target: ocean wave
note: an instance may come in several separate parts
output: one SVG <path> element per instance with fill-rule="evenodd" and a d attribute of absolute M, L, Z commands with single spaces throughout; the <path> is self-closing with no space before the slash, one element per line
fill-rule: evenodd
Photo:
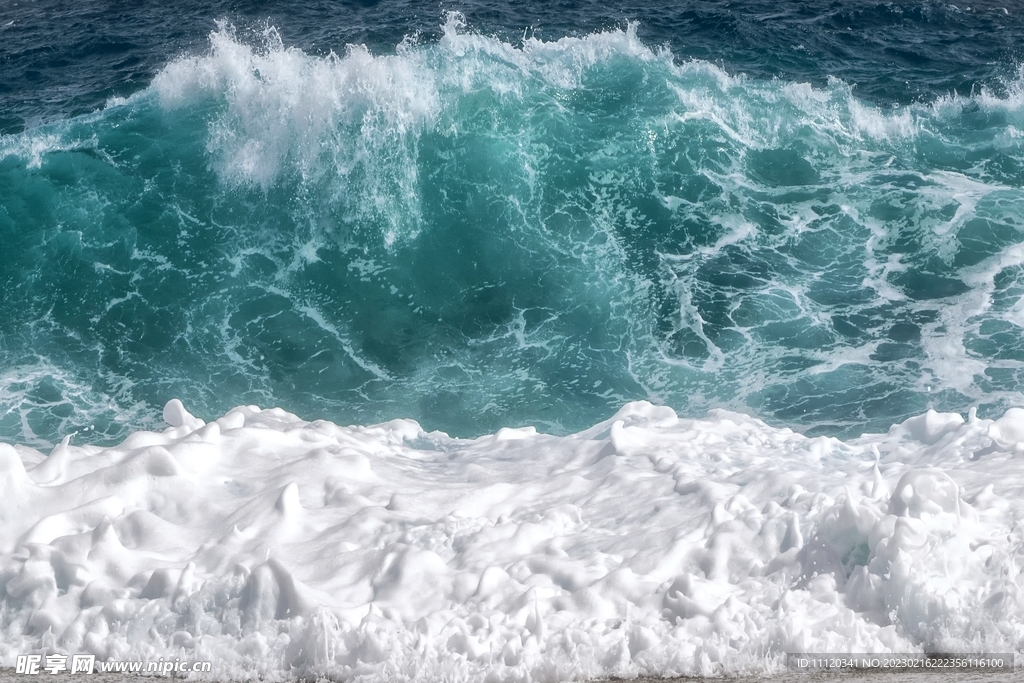
<path fill-rule="evenodd" d="M 1019 403 L 1024 356 L 1021 339 L 1022 103 L 1020 85 L 888 109 L 860 100 L 852 86 L 835 78 L 823 87 L 733 74 L 705 61 L 681 61 L 638 40 L 635 27 L 549 41 L 528 37 L 516 45 L 469 30 L 453 12 L 434 43 L 408 39 L 386 56 L 355 45 L 342 54 L 315 56 L 285 45 L 272 28 L 258 40 L 243 40 L 226 24 L 212 34 L 209 52 L 174 60 L 142 91 L 92 115 L 2 138 L 0 180 L 4 185 L 0 226 L 17 237 L 3 260 L 10 292 L 4 363 L 38 352 L 77 378 L 96 372 L 96 396 L 155 418 L 167 396 L 182 395 L 203 414 L 219 414 L 239 402 L 286 405 L 304 414 L 365 423 L 402 415 L 465 437 L 524 422 L 564 435 L 594 423 L 633 399 L 650 400 L 692 415 L 720 406 L 819 434 L 851 436 L 933 408 L 996 415 Z M 23 411 L 34 436 L 55 443 L 54 421 L 44 405 Z M 96 411 L 76 397 L 66 428 L 85 427 Z M 133 379 L 123 392 L 114 377 Z"/>

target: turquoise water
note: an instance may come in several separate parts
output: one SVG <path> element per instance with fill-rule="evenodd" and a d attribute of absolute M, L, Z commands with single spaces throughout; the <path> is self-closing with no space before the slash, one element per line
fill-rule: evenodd
<path fill-rule="evenodd" d="M 527 37 L 515 44 L 471 30 L 451 14 L 438 40 L 406 39 L 388 54 L 359 47 L 322 56 L 285 45 L 274 29 L 242 39 L 223 23 L 204 50 L 170 61 L 145 88 L 88 113 L 0 136 L 0 439 L 44 446 L 77 429 L 81 441 L 108 442 L 159 422 L 161 405 L 174 396 L 205 418 L 239 404 L 280 405 L 305 417 L 364 423 L 403 417 L 464 437 L 528 423 L 559 434 L 590 426 L 636 398 L 667 404 L 686 416 L 723 406 L 812 433 L 847 435 L 879 430 L 930 407 L 993 415 L 1021 402 L 1024 383 L 1024 80 L 1009 76 L 998 87 L 893 106 L 869 102 L 839 78 L 816 84 L 735 74 L 704 60 L 682 60 L 637 38 L 635 26 L 554 40 Z"/>

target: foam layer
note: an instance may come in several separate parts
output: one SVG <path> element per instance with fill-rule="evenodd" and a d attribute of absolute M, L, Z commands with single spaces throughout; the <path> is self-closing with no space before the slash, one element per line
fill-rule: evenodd
<path fill-rule="evenodd" d="M 0 665 L 12 666 L 16 654 L 45 650 L 119 659 L 213 659 L 215 678 L 326 676 L 362 681 L 554 681 L 580 677 L 772 672 L 784 651 L 1022 651 L 1024 623 L 1019 571 L 1024 513 L 1024 410 L 1012 410 L 996 421 L 929 412 L 879 434 L 848 441 L 808 437 L 724 410 L 693 421 L 647 403 L 627 404 L 609 421 L 565 438 L 514 428 L 472 440 L 453 439 L 404 419 L 366 428 L 305 421 L 281 410 L 241 407 L 206 425 L 173 400 L 164 409 L 165 431 L 136 433 L 113 448 L 72 445 L 67 439 L 47 457 L 26 447 L 0 445 L 0 628 Z"/>

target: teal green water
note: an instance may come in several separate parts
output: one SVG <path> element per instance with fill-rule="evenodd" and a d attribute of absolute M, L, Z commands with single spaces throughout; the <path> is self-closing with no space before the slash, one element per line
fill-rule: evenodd
<path fill-rule="evenodd" d="M 846 435 L 879 430 L 930 407 L 992 414 L 1021 402 L 1024 379 L 1024 95 L 1017 81 L 998 96 L 982 93 L 883 110 L 862 100 L 840 80 L 823 87 L 733 76 L 703 61 L 682 62 L 639 42 L 631 29 L 515 46 L 461 29 L 453 17 L 439 42 L 405 42 L 389 57 L 354 48 L 342 56 L 315 57 L 282 45 L 272 31 L 256 46 L 220 29 L 206 55 L 173 61 L 147 89 L 96 112 L 0 138 L 0 439 L 41 445 L 81 429 L 79 440 L 105 442 L 158 423 L 161 405 L 175 396 L 201 416 L 212 417 L 237 404 L 280 405 L 305 417 L 364 423 L 407 416 L 459 436 L 526 424 L 562 434 L 608 418 L 624 401 L 647 399 L 696 417 L 711 407 L 733 408 L 812 433 Z"/>

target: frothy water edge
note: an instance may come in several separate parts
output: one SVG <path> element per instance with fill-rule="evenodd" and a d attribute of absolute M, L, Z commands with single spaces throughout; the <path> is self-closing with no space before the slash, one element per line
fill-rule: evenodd
<path fill-rule="evenodd" d="M 138 432 L 113 449 L 63 443 L 48 455 L 0 444 L 3 479 L 0 544 L 0 665 L 13 666 L 16 655 L 34 652 L 94 654 L 102 660 L 214 661 L 214 680 L 266 679 L 544 681 L 643 675 L 734 675 L 783 672 L 786 652 L 1021 652 L 1024 645 L 1020 584 L 1024 411 L 1015 409 L 996 421 L 930 412 L 879 434 L 845 442 L 825 437 L 810 438 L 723 410 L 693 421 L 647 403 L 630 403 L 611 419 L 570 437 L 543 436 L 531 428 L 508 429 L 474 440 L 456 440 L 404 420 L 364 428 L 303 421 L 283 411 L 241 406 L 208 425 L 173 400 L 163 411 L 169 426 L 161 432 Z"/>

